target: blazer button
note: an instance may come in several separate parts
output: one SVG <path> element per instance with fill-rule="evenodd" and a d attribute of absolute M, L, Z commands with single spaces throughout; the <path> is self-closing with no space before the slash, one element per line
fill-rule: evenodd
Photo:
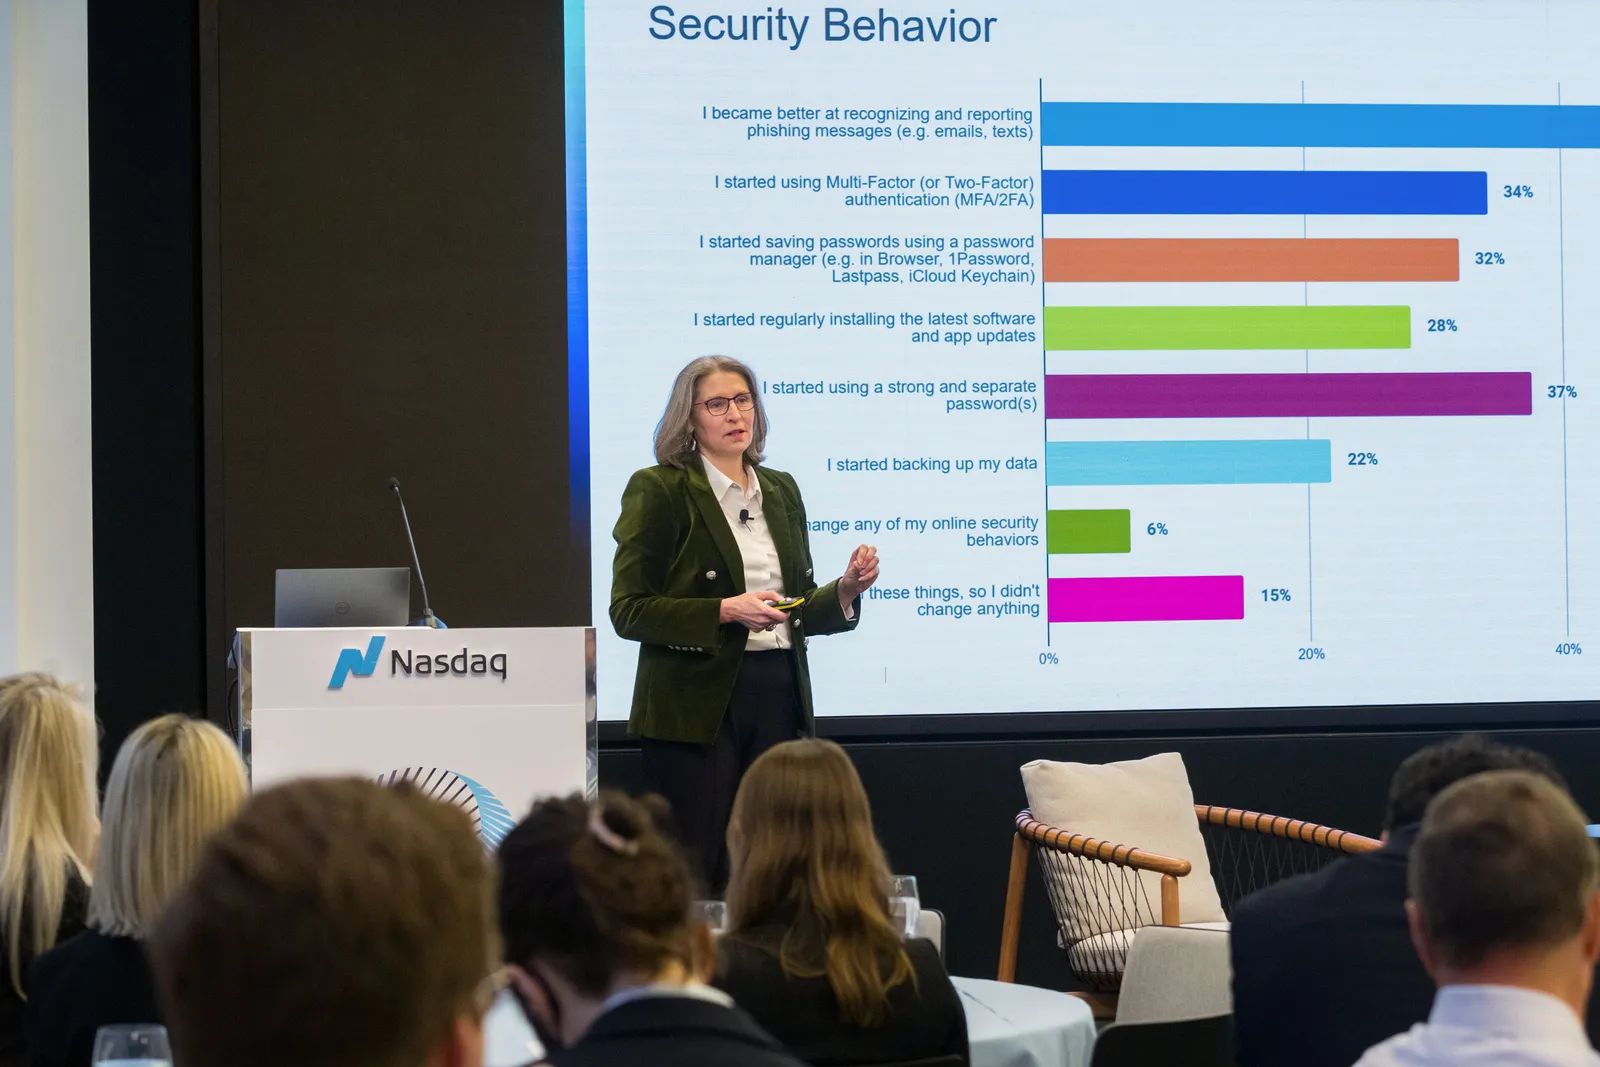
<path fill-rule="evenodd" d="M 717 576 L 717 572 L 714 570 L 708 570 L 705 575 L 707 580 L 714 580 Z"/>

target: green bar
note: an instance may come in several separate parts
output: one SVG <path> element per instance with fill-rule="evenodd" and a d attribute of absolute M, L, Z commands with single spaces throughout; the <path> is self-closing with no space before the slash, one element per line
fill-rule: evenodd
<path fill-rule="evenodd" d="M 1047 552 L 1052 554 L 1130 553 L 1131 526 L 1129 509 L 1106 509 L 1102 510 L 1051 510 L 1047 512 Z"/>
<path fill-rule="evenodd" d="M 1257 349 L 1404 349 L 1410 347 L 1410 308 L 1406 306 L 1072 306 L 1045 308 L 1044 333 L 1046 350 L 1234 350 Z"/>

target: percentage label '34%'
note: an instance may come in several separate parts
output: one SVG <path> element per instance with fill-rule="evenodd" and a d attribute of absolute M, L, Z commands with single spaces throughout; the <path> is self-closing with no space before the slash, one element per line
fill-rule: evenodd
<path fill-rule="evenodd" d="M 1534 194 L 1531 186 L 1525 184 L 1515 185 L 1503 185 L 1503 198 L 1519 198 L 1528 199 L 1533 198 Z"/>

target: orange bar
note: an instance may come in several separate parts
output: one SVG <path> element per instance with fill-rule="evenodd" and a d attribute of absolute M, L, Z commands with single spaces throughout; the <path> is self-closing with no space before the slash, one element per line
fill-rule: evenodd
<path fill-rule="evenodd" d="M 1056 239 L 1044 240 L 1044 281 L 1049 282 L 1116 282 L 1387 281 L 1459 281 L 1459 242 L 1451 239 Z"/>

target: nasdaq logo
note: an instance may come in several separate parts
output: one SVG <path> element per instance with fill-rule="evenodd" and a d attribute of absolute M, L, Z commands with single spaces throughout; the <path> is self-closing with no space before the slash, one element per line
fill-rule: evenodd
<path fill-rule="evenodd" d="M 329 689 L 342 689 L 348 676 L 352 674 L 361 677 L 368 677 L 375 673 L 385 641 L 385 636 L 379 635 L 371 638 L 364 655 L 359 648 L 346 648 L 341 650 L 328 685 Z"/>

